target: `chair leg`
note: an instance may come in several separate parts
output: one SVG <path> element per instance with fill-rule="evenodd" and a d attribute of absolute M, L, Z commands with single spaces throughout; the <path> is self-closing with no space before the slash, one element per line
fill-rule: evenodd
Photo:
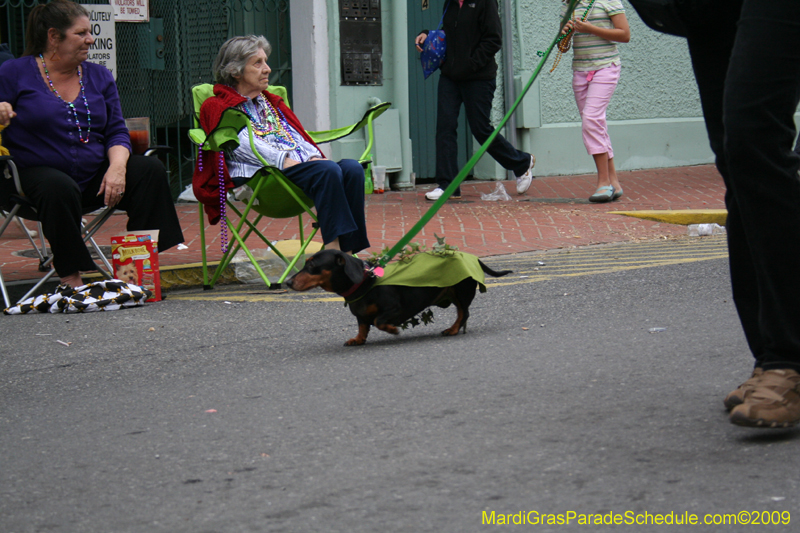
<path fill-rule="evenodd" d="M 198 204 L 200 234 L 201 246 L 202 260 L 203 286 L 204 290 L 208 290 L 213 289 L 213 285 L 209 284 L 208 273 L 207 254 L 205 236 L 204 218 L 203 209 L 203 204 L 199 203 Z"/>
<path fill-rule="evenodd" d="M 105 271 L 101 268 L 99 269 L 102 276 L 107 279 L 113 279 L 113 267 L 103 253 L 100 247 L 94 239 L 93 236 L 114 212 L 114 208 L 107 208 L 102 214 L 94 219 L 89 223 L 85 225 L 82 224 L 83 237 L 84 241 L 91 245 L 105 267 Z"/>
<path fill-rule="evenodd" d="M 21 218 L 17 216 L 18 217 L 14 217 L 17 223 L 24 233 L 25 232 L 29 237 L 34 239 L 38 237 L 38 231 L 30 229 L 26 226 Z"/>
<path fill-rule="evenodd" d="M 19 299 L 17 303 L 24 301 L 30 297 L 39 290 L 40 287 L 50 280 L 56 273 L 55 269 L 51 268 L 48 273 L 44 276 L 24 295 Z"/>

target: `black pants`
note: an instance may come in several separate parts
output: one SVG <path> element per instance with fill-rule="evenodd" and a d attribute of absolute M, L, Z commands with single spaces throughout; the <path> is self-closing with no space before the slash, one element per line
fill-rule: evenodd
<path fill-rule="evenodd" d="M 38 211 L 44 234 L 48 241 L 53 255 L 53 264 L 59 276 L 67 276 L 80 271 L 89 271 L 97 269 L 81 236 L 80 221 L 82 214 L 104 206 L 104 197 L 97 194 L 107 168 L 107 163 L 99 171 L 83 192 L 69 175 L 50 167 L 30 167 L 19 171 L 23 190 Z M 127 231 L 159 230 L 159 250 L 163 251 L 184 241 L 172 198 L 166 172 L 162 163 L 156 157 L 131 156 L 127 164 L 125 194 L 116 208 L 128 212 Z"/>
<path fill-rule="evenodd" d="M 459 171 L 457 159 L 458 152 L 457 137 L 458 117 L 463 103 L 470 128 L 476 140 L 482 145 L 494 130 L 490 121 L 490 115 L 496 84 L 495 79 L 457 82 L 441 75 L 438 84 L 438 92 L 436 134 L 436 176 L 439 187 L 445 189 L 453 180 Z M 518 150 L 499 134 L 490 146 L 487 151 L 501 166 L 514 172 L 517 177 L 523 175 L 530 167 L 530 154 Z"/>
<path fill-rule="evenodd" d="M 793 116 L 800 100 L 800 3 L 796 0 L 690 0 L 683 4 L 683 15 L 689 27 L 688 42 L 711 145 L 726 185 L 727 227 L 733 295 L 746 338 L 758 366 L 768 369 L 789 368 L 800 371 L 800 190 L 800 157 L 793 150 L 795 131 Z"/>

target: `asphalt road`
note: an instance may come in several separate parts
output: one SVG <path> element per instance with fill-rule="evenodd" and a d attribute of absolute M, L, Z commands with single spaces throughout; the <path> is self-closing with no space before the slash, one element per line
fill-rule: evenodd
<path fill-rule="evenodd" d="M 6 316 L 0 318 L 0 532 L 368 532 L 577 531 L 659 531 L 668 527 L 634 525 L 660 514 L 677 521 L 691 515 L 739 515 L 737 519 L 779 521 L 777 526 L 696 526 L 707 531 L 791 531 L 787 516 L 800 521 L 796 473 L 799 430 L 748 430 L 729 424 L 721 399 L 749 375 L 752 364 L 731 300 L 724 239 L 708 238 L 615 245 L 488 259 L 490 267 L 515 269 L 515 275 L 492 282 L 487 293 L 475 296 L 467 334 L 445 339 L 437 334 L 452 321 L 453 310 L 435 310 L 435 324 L 410 329 L 395 337 L 374 330 L 365 347 L 342 346 L 356 331 L 355 320 L 339 300 L 324 293 L 280 294 L 247 287 L 172 292 L 166 301 L 131 310 L 81 315 Z M 635 524 L 579 526 L 580 515 L 598 514 Z M 538 513 L 561 514 L 570 524 L 536 525 Z M 529 521 L 523 526 L 486 525 L 487 521 L 517 520 L 514 515 Z"/>

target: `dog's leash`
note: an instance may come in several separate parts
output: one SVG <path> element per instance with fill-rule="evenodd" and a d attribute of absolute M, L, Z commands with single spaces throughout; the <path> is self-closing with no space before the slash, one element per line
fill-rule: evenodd
<path fill-rule="evenodd" d="M 576 5 L 579 0 L 570 0 L 566 12 L 560 23 L 558 33 L 544 53 L 540 52 L 541 58 L 531 77 L 512 106 L 487 140 L 471 158 L 445 190 L 441 196 L 421 218 L 390 250 L 379 258 L 375 265 L 382 268 L 413 239 L 432 218 L 461 184 L 478 161 L 484 154 L 520 104 L 530 87 L 537 77 L 555 45 L 561 38 L 561 30 L 567 22 Z"/>

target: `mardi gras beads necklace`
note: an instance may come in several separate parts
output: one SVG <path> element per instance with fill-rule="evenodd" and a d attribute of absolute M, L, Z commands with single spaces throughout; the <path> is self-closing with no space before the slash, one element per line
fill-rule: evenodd
<path fill-rule="evenodd" d="M 45 61 L 42 54 L 39 54 L 48 84 L 55 96 L 65 104 L 72 111 L 78 131 L 79 140 L 84 144 L 89 143 L 91 128 L 91 115 L 87 99 L 85 93 L 85 89 L 82 78 L 82 71 L 80 67 L 78 67 L 78 74 L 81 91 L 81 95 L 86 109 L 87 117 L 87 129 L 85 139 L 83 136 L 76 109 L 72 102 L 65 102 L 54 86 L 49 74 Z"/>
<path fill-rule="evenodd" d="M 565 33 L 560 36 L 557 42 L 557 47 L 558 51 L 553 66 L 549 72 L 553 72 L 560 62 L 562 55 L 570 49 L 572 37 L 574 33 L 572 29 L 570 29 Z M 580 20 L 584 22 L 593 6 L 595 0 L 591 0 L 583 14 Z M 574 11 L 573 13 L 573 21 L 575 18 Z"/>
<path fill-rule="evenodd" d="M 242 106 L 243 110 L 250 120 L 255 134 L 260 137 L 272 136 L 281 151 L 292 151 L 297 149 L 297 143 L 292 136 L 284 123 L 285 120 L 266 98 L 260 95 L 255 103 L 255 114 L 250 110 L 250 106 L 245 102 Z"/>

